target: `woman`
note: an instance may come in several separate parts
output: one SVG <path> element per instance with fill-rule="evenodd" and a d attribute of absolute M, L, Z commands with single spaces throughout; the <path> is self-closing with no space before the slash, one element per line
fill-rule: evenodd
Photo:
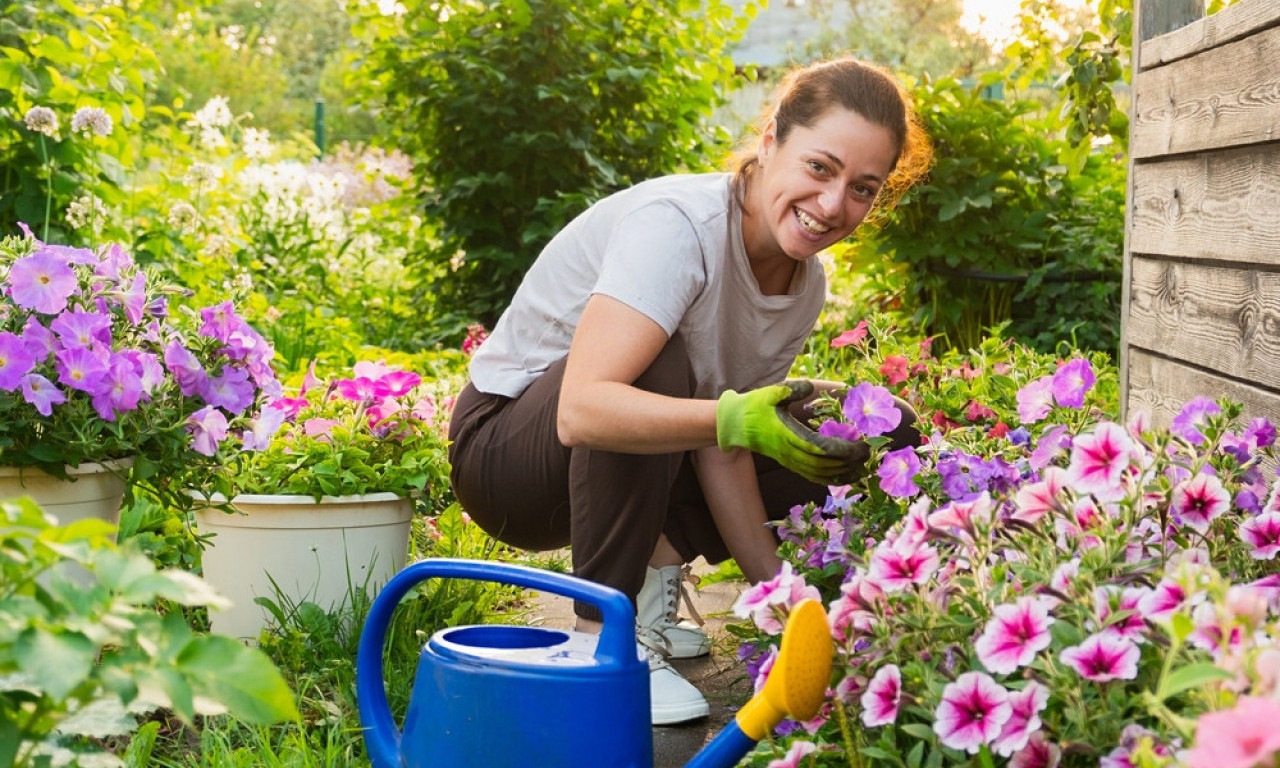
<path fill-rule="evenodd" d="M 701 555 L 711 564 L 732 556 L 752 583 L 772 577 L 781 565 L 768 521 L 783 516 L 794 504 L 825 500 L 828 484 L 847 476 L 866 447 L 820 438 L 785 417 L 813 395 L 810 383 L 781 384 L 814 326 L 826 297 L 825 275 L 814 255 L 848 237 L 877 203 L 891 199 L 926 169 L 931 152 L 900 87 L 881 70 L 849 58 L 796 69 L 781 85 L 753 148 L 742 154 L 733 173 L 679 175 L 646 181 L 597 203 L 565 227 L 542 251 L 490 336 L 473 357 L 470 383 L 458 397 L 450 426 L 452 479 L 456 495 L 475 521 L 498 540 L 536 551 L 570 545 L 575 575 L 619 589 L 637 602 L 638 636 L 649 657 L 653 723 L 669 724 L 707 715 L 707 703 L 661 657 L 705 654 L 709 644 L 700 629 L 676 619 L 676 593 L 682 565 Z M 578 630 L 598 631 L 599 616 L 590 605 L 577 604 Z M 908 443 L 914 431 L 906 418 L 895 439 Z"/>

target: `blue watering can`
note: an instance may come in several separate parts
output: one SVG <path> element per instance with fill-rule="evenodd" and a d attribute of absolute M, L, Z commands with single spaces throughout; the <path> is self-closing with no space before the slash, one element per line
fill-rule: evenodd
<path fill-rule="evenodd" d="M 497 768 L 537 766 L 544 768 L 652 768 L 652 750 L 647 663 L 636 652 L 634 607 L 622 592 L 571 576 L 513 564 L 455 559 L 429 559 L 412 564 L 393 577 L 374 600 L 364 626 L 357 653 L 357 704 L 373 768 Z M 483 625 L 448 628 L 435 633 L 423 648 L 402 734 L 396 727 L 387 701 L 382 672 L 383 649 L 392 614 L 404 595 L 418 583 L 434 577 L 492 581 L 539 590 L 586 602 L 600 609 L 604 625 L 600 635 L 523 626 Z M 737 714 L 735 718 L 687 764 L 685 768 L 730 768 L 785 717 L 807 721 L 819 711 L 831 675 L 832 642 L 822 604 L 809 599 L 792 608 L 779 655 L 764 687 Z"/>

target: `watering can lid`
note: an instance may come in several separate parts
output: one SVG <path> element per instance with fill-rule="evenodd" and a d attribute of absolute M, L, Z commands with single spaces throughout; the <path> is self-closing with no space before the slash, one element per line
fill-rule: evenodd
<path fill-rule="evenodd" d="M 485 662 L 550 667 L 578 667 L 595 666 L 599 663 L 595 657 L 598 635 L 587 633 L 531 627 L 499 625 L 471 625 L 440 630 L 431 637 L 428 645 L 436 652 L 448 656 Z"/>

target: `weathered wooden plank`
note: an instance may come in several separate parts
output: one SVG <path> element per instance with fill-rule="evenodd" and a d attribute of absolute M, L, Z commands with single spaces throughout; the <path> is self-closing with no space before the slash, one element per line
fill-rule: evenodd
<path fill-rule="evenodd" d="M 1280 390 L 1280 273 L 1212 266 L 1134 256 L 1132 262 L 1126 343 L 1264 387 Z"/>
<path fill-rule="evenodd" d="M 1133 104 L 1133 129 L 1130 152 L 1134 159 L 1231 147 L 1280 139 L 1280 27 L 1273 27 L 1246 38 L 1164 66 L 1138 73 L 1135 77 Z"/>
<path fill-rule="evenodd" d="M 1212 15 L 1187 22 L 1179 28 L 1165 24 L 1167 32 L 1156 32 L 1158 37 L 1148 36 L 1147 19 L 1149 0 L 1142 4 L 1143 39 L 1141 45 L 1139 69 L 1147 69 L 1184 58 L 1233 41 L 1262 30 L 1280 24 L 1280 4 L 1273 0 L 1243 0 Z M 1184 17 L 1189 11 L 1180 8 L 1175 10 Z M 1193 0 L 1189 0 L 1202 10 L 1201 4 Z M 1153 19 L 1151 24 L 1160 24 L 1159 20 Z"/>
<path fill-rule="evenodd" d="M 1246 264 L 1280 265 L 1280 171 L 1280 144 L 1186 156 L 1160 162 L 1134 164 L 1130 171 L 1130 252 L 1238 262 Z"/>
<path fill-rule="evenodd" d="M 1212 373 L 1153 355 L 1139 348 L 1129 350 L 1129 392 L 1123 413 L 1126 419 L 1143 410 L 1149 415 L 1153 427 L 1168 427 L 1186 402 L 1197 396 L 1229 399 L 1243 404 L 1245 418 L 1264 417 L 1280 424 L 1280 393 L 1263 388 L 1223 378 Z"/>

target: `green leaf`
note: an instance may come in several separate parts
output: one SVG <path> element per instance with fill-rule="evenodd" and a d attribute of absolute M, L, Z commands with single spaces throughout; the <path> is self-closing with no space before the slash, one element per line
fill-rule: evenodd
<path fill-rule="evenodd" d="M 250 723 L 265 725 L 299 718 L 293 694 L 279 671 L 262 651 L 242 645 L 238 640 L 226 636 L 213 635 L 193 638 L 181 652 L 177 660 L 178 669 L 192 682 L 195 693 L 225 705 L 233 716 Z"/>
<path fill-rule="evenodd" d="M 900 727 L 900 730 L 918 739 L 925 741 L 931 741 L 934 737 L 934 732 L 929 726 L 919 723 L 909 723 Z"/>
<path fill-rule="evenodd" d="M 1183 692 L 1214 681 L 1231 679 L 1233 675 L 1211 663 L 1206 662 L 1180 667 L 1163 680 L 1156 695 L 1158 699 L 1162 701 Z"/>
<path fill-rule="evenodd" d="M 86 636 L 76 632 L 53 633 L 39 628 L 28 628 L 22 632 L 13 646 L 13 654 L 19 669 L 31 675 L 38 687 L 55 699 L 64 699 L 91 675 L 98 648 Z"/>

